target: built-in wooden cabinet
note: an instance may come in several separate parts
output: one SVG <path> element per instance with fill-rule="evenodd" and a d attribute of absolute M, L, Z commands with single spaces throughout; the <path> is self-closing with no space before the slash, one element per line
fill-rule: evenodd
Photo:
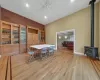
<path fill-rule="evenodd" d="M 9 23 L 2 21 L 1 24 L 1 43 L 2 45 L 11 44 L 19 44 L 19 25 Z"/>
<path fill-rule="evenodd" d="M 40 43 L 44 44 L 45 42 L 45 32 L 43 31 L 41 31 L 41 38 Z"/>
<path fill-rule="evenodd" d="M 13 45 L 14 44 L 19 44 L 20 38 L 19 39 L 20 35 L 19 37 L 19 31 L 20 29 L 18 25 L 12 25 L 12 41 L 11 39 Z"/>
<path fill-rule="evenodd" d="M 19 40 L 20 42 L 19 33 L 19 25 L 11 23 L 5 22 L 6 21 L 1 21 L 1 29 L 0 27 L 1 31 L 1 35 L 0 33 L 1 37 L 1 54 L 6 55 L 12 55 L 20 53 L 19 52 L 19 43 L 20 45 Z"/>
<path fill-rule="evenodd" d="M 11 24 L 3 22 L 1 24 L 2 28 L 1 26 L 1 44 L 3 45 L 7 44 L 11 44 Z"/>
<path fill-rule="evenodd" d="M 27 26 L 27 48 L 28 48 L 32 45 L 40 44 L 39 43 L 39 39 L 38 35 L 39 29 L 38 28 L 34 28 L 30 26 Z"/>
<path fill-rule="evenodd" d="M 31 46 L 31 45 L 44 44 L 45 42 L 45 32 L 42 30 L 40 30 L 37 28 L 32 27 L 28 26 L 20 25 L 7 22 L 3 21 L 0 21 L 0 54 L 7 55 L 13 55 L 21 53 L 25 53 L 27 52 L 27 48 Z"/>
<path fill-rule="evenodd" d="M 45 32 L 43 30 L 39 30 L 38 37 L 39 35 L 39 44 L 45 44 Z"/>

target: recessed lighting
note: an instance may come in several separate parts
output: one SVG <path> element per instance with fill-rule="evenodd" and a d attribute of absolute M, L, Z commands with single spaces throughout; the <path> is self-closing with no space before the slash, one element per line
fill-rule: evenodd
<path fill-rule="evenodd" d="M 47 16 L 44 16 L 45 19 L 47 19 Z"/>
<path fill-rule="evenodd" d="M 71 2 L 74 2 L 76 0 L 71 0 Z"/>
<path fill-rule="evenodd" d="M 61 39 L 61 36 L 57 37 L 60 39 Z"/>
<path fill-rule="evenodd" d="M 67 39 L 67 36 L 65 36 L 65 39 Z"/>
<path fill-rule="evenodd" d="M 30 7 L 28 3 L 25 4 L 25 5 L 28 9 Z"/>

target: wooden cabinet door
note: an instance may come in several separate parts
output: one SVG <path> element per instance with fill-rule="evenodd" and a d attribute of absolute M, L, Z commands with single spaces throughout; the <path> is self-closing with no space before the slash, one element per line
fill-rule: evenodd
<path fill-rule="evenodd" d="M 38 34 L 33 34 L 33 44 L 35 44 L 35 45 L 39 43 Z"/>
<path fill-rule="evenodd" d="M 27 44 L 28 48 L 32 45 L 33 45 L 33 33 L 28 33 L 28 40 Z"/>
<path fill-rule="evenodd" d="M 32 33 L 28 33 L 28 49 L 31 45 L 35 45 L 38 44 L 38 34 Z"/>
<path fill-rule="evenodd" d="M 28 44 L 33 44 L 33 33 L 28 33 Z"/>

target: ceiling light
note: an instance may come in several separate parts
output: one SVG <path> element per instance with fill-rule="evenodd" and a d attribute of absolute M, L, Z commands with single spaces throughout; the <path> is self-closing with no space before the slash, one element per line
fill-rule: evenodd
<path fill-rule="evenodd" d="M 47 16 L 44 16 L 45 19 L 47 19 Z"/>
<path fill-rule="evenodd" d="M 71 0 L 71 2 L 74 2 L 76 0 Z"/>
<path fill-rule="evenodd" d="M 59 36 L 59 39 L 61 39 L 61 36 Z"/>
<path fill-rule="evenodd" d="M 30 7 L 28 3 L 25 4 L 25 5 L 28 9 Z"/>
<path fill-rule="evenodd" d="M 67 39 L 67 36 L 65 36 L 65 39 Z"/>

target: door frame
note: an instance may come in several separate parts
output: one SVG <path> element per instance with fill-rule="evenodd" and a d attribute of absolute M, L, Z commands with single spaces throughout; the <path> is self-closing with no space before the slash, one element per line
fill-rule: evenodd
<path fill-rule="evenodd" d="M 73 53 L 75 53 L 75 42 L 76 44 L 75 35 L 75 29 L 70 29 L 72 30 L 68 30 L 56 32 L 56 51 L 57 49 L 57 35 L 58 33 L 67 32 L 73 32 L 74 34 L 74 49 Z"/>

